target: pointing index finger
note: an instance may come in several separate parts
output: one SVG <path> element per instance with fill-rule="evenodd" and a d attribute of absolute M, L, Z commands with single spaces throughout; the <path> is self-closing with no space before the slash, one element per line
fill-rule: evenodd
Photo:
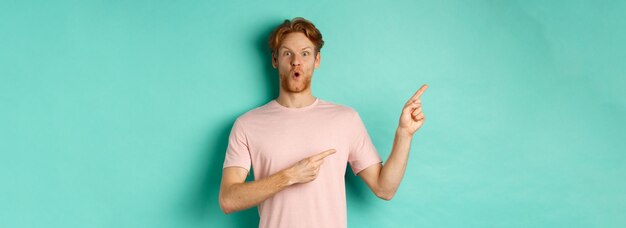
<path fill-rule="evenodd" d="M 414 100 L 419 99 L 424 92 L 425 92 L 428 87 L 427 83 L 426 85 L 425 83 L 412 97 L 410 100 L 410 101 Z"/>
<path fill-rule="evenodd" d="M 311 156 L 312 160 L 317 161 L 322 159 L 326 157 L 335 153 L 336 153 L 336 150 L 334 149 L 331 149 L 327 150 L 318 154 Z"/>

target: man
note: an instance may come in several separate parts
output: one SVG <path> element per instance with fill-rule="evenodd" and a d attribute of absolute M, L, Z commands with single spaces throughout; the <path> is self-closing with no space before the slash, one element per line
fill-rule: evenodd
<path fill-rule="evenodd" d="M 314 70 L 319 67 L 323 42 L 321 33 L 312 23 L 302 18 L 285 21 L 271 33 L 269 43 L 272 53 L 272 65 L 278 70 L 280 82 L 279 96 L 266 104 L 250 111 L 237 118 L 231 132 L 225 159 L 219 198 L 221 208 L 226 214 L 258 206 L 261 227 L 347 227 L 347 219 L 344 176 L 348 162 L 355 174 L 362 178 L 375 195 L 384 200 L 390 200 L 397 190 L 405 171 L 412 137 L 425 121 L 419 98 L 428 86 L 422 86 L 404 106 L 396 133 L 392 151 L 384 166 L 358 114 L 354 109 L 322 100 L 312 96 L 310 85 Z M 245 182 L 251 165 L 254 169 L 255 181 Z"/>

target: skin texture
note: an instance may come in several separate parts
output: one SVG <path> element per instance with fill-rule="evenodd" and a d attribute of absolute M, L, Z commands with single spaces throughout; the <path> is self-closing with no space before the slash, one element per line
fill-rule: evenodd
<path fill-rule="evenodd" d="M 263 179 L 249 182 L 244 182 L 249 171 L 240 167 L 224 167 L 219 197 L 220 206 L 225 213 L 230 213 L 254 207 L 275 194 L 292 185 L 308 183 L 316 178 L 320 168 L 326 157 L 331 156 L 337 151 L 330 149 L 303 159 L 292 166 Z M 316 99 L 311 92 L 311 82 L 314 70 L 320 66 L 321 53 L 315 53 L 315 45 L 302 33 L 297 32 L 288 34 L 284 39 L 276 54 L 272 58 L 272 66 L 278 70 L 280 85 L 279 96 L 275 99 L 279 104 L 289 108 L 301 108 L 312 104 Z M 384 166 L 380 164 L 373 165 L 358 173 L 375 195 L 384 200 L 390 200 L 398 189 L 406 168 L 412 138 L 415 132 L 424 124 L 425 117 L 422 111 L 420 98 L 428 86 L 424 84 L 407 102 L 402 110 L 391 153 Z"/>

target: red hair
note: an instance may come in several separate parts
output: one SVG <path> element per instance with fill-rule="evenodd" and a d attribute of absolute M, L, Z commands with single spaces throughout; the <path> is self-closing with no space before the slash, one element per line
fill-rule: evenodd
<path fill-rule="evenodd" d="M 294 32 L 302 32 L 315 46 L 315 52 L 319 53 L 324 43 L 322 36 L 319 30 L 315 27 L 313 23 L 301 17 L 297 17 L 291 20 L 286 20 L 273 31 L 270 36 L 268 42 L 272 55 L 275 55 L 283 40 L 287 34 Z"/>

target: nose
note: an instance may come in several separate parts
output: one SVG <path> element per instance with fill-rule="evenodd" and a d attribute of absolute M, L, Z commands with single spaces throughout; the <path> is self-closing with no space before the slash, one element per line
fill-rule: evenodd
<path fill-rule="evenodd" d="M 294 56 L 291 60 L 291 65 L 294 66 L 300 66 L 301 62 L 300 58 L 296 55 L 294 55 Z"/>

